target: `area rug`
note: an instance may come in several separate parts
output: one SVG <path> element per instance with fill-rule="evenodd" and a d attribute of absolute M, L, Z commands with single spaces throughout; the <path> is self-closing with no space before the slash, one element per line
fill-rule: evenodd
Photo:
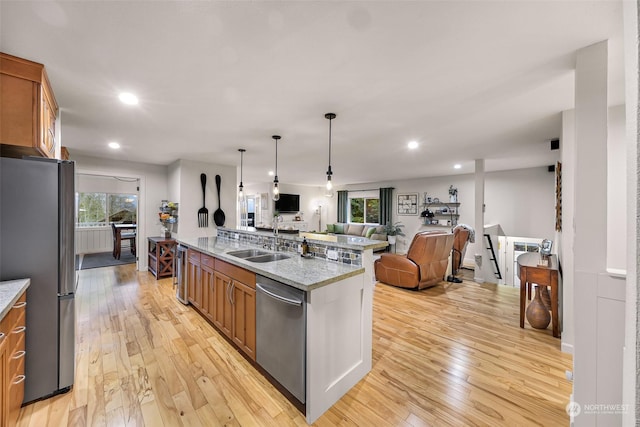
<path fill-rule="evenodd" d="M 85 254 L 79 258 L 79 269 L 83 270 L 101 267 L 114 266 L 135 263 L 137 258 L 127 250 L 125 253 L 124 249 L 119 260 L 114 258 L 111 252 Z"/>

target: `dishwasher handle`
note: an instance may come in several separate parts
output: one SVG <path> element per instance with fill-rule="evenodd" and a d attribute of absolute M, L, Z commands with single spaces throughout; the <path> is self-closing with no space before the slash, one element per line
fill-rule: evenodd
<path fill-rule="evenodd" d="M 258 283 L 256 285 L 258 289 L 264 293 L 265 294 L 277 300 L 291 305 L 300 306 L 302 305 L 303 301 L 295 299 L 288 298 L 274 293 L 266 289 Z"/>

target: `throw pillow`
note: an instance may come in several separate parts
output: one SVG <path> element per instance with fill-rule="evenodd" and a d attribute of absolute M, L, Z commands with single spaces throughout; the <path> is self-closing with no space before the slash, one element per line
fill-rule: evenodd
<path fill-rule="evenodd" d="M 335 226 L 335 231 L 333 231 L 337 234 L 344 234 L 345 230 L 344 231 L 345 224 L 341 223 L 336 223 Z"/>
<path fill-rule="evenodd" d="M 371 237 L 372 240 L 376 240 L 387 241 L 387 236 L 386 232 L 385 234 L 374 233 Z"/>
<path fill-rule="evenodd" d="M 371 238 L 371 237 L 376 231 L 376 227 L 368 227 L 368 228 L 365 235 L 366 238 Z"/>
<path fill-rule="evenodd" d="M 327 232 L 332 233 L 336 232 L 335 231 L 335 224 L 327 224 Z"/>
<path fill-rule="evenodd" d="M 364 226 L 365 225 L 355 224 L 347 224 L 349 225 L 345 227 L 345 233 L 356 236 L 363 236 Z"/>

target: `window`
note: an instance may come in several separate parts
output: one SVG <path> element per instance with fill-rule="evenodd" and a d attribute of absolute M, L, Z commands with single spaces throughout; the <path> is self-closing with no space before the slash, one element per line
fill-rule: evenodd
<path fill-rule="evenodd" d="M 372 224 L 379 224 L 379 197 L 378 192 L 370 192 L 354 192 L 349 194 L 349 223 Z"/>
<path fill-rule="evenodd" d="M 121 223 L 125 222 L 132 223 L 137 223 L 137 206 L 138 204 L 137 195 L 129 194 L 89 193 L 78 193 L 77 214 L 78 227 L 102 226 L 107 225 L 112 222 Z"/>

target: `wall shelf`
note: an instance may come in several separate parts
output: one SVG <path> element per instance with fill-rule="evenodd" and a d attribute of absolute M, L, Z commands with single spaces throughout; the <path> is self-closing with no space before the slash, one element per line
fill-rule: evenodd
<path fill-rule="evenodd" d="M 423 226 L 436 227 L 454 227 L 457 225 L 459 217 L 459 208 L 462 203 L 456 202 L 431 202 L 431 203 L 422 203 L 422 211 L 428 210 L 434 215 L 430 217 L 421 217 Z M 450 220 L 449 224 L 445 223 Z"/>

